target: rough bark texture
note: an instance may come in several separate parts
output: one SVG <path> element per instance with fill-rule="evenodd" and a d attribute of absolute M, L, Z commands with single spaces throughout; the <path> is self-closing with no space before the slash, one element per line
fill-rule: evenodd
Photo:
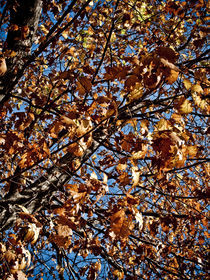
<path fill-rule="evenodd" d="M 29 1 L 25 0 L 20 0 L 16 1 L 9 1 L 8 5 L 10 14 L 10 25 L 5 46 L 4 47 L 3 52 L 9 53 L 6 60 L 7 66 L 7 72 L 0 80 L 0 109 L 3 105 L 10 97 L 11 93 L 11 89 L 14 87 L 21 76 L 23 66 L 27 61 L 28 57 L 31 52 L 31 48 L 34 41 L 35 36 L 42 8 L 42 0 L 33 0 Z"/>
<path fill-rule="evenodd" d="M 70 153 L 67 153 L 59 162 L 58 164 L 48 170 L 46 174 L 42 176 L 32 183 L 30 187 L 25 189 L 21 192 L 17 191 L 12 192 L 10 191 L 0 202 L 0 231 L 8 229 L 12 225 L 14 224 L 16 217 L 16 211 L 21 209 L 18 209 L 18 205 L 26 207 L 29 212 L 32 213 L 36 212 L 42 209 L 46 209 L 50 201 L 53 196 L 57 191 L 62 189 L 64 183 L 71 179 L 72 175 L 71 171 L 66 168 L 70 162 L 74 160 L 76 157 Z M 86 151 L 81 159 L 81 163 L 84 163 L 98 148 L 101 145 L 95 140 L 92 144 Z M 106 137 L 106 135 L 101 135 L 100 140 L 103 141 Z M 100 132 L 96 131 L 96 137 L 99 137 L 99 133 Z"/>

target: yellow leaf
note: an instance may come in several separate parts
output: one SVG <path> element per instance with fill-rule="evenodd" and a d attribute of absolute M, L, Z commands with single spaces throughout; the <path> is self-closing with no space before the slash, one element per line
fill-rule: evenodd
<path fill-rule="evenodd" d="M 177 123 L 180 124 L 182 124 L 182 120 L 183 122 L 182 117 L 182 116 L 178 114 L 174 113 L 173 115 L 172 113 L 171 119 Z"/>
<path fill-rule="evenodd" d="M 190 101 L 186 99 L 182 105 L 180 107 L 180 112 L 184 114 L 187 114 L 192 112 L 193 110 L 192 105 L 191 107 L 191 102 Z"/>
<path fill-rule="evenodd" d="M 140 87 L 135 88 L 137 87 L 134 88 L 136 89 L 132 90 L 128 96 L 128 103 L 133 102 L 131 101 L 137 100 L 141 98 L 143 93 L 143 89 L 141 88 L 141 84 L 139 83 L 136 84 Z"/>
<path fill-rule="evenodd" d="M 156 127 L 157 131 L 160 131 L 169 130 L 171 127 L 168 121 L 164 119 L 162 119 L 157 123 Z"/>
<path fill-rule="evenodd" d="M 179 103 L 175 105 L 176 108 L 180 114 L 186 114 L 191 113 L 193 109 L 190 101 L 186 99 L 183 97 L 184 98 L 180 98 L 178 102 Z"/>
<path fill-rule="evenodd" d="M 23 154 L 19 163 L 19 166 L 22 168 L 24 168 L 26 165 L 28 154 L 27 152 Z"/>
<path fill-rule="evenodd" d="M 43 25 L 40 26 L 40 27 L 43 32 L 45 35 L 49 32 L 47 28 Z"/>
<path fill-rule="evenodd" d="M 187 146 L 187 151 L 190 157 L 195 157 L 197 154 L 197 146 L 189 145 L 191 146 Z"/>
<path fill-rule="evenodd" d="M 75 122 L 71 119 L 63 115 L 61 118 L 61 121 L 67 125 L 71 125 L 76 126 Z"/>
<path fill-rule="evenodd" d="M 63 31 L 62 34 L 62 35 L 66 40 L 68 37 L 68 31 Z"/>
<path fill-rule="evenodd" d="M 200 109 L 205 110 L 207 108 L 208 104 L 205 100 L 201 99 L 201 97 L 194 92 L 195 93 L 192 93 L 193 100 L 195 105 L 199 107 Z"/>
<path fill-rule="evenodd" d="M 11 51 L 10 56 L 11 57 L 15 57 L 17 54 L 17 52 L 13 51 Z"/>
<path fill-rule="evenodd" d="M 119 279 L 117 280 L 122 280 L 124 277 L 124 272 L 123 271 L 115 270 L 113 273 L 113 275 L 117 277 Z"/>
<path fill-rule="evenodd" d="M 203 93 L 203 89 L 202 88 L 199 84 L 194 84 L 196 85 L 193 85 L 191 89 L 193 91 L 191 92 Z"/>
<path fill-rule="evenodd" d="M 73 56 L 75 56 L 76 51 L 75 47 L 72 46 L 69 50 L 69 54 Z"/>
<path fill-rule="evenodd" d="M 147 148 L 146 150 L 147 146 L 145 144 L 143 148 L 141 151 L 135 152 L 132 153 L 132 159 L 136 160 L 134 159 L 140 159 L 144 158 L 147 152 Z"/>
<path fill-rule="evenodd" d="M 192 84 L 191 83 L 188 79 L 184 79 L 183 83 L 184 83 L 185 88 L 188 90 L 191 88 Z"/>
<path fill-rule="evenodd" d="M 116 168 L 118 169 L 116 170 L 121 170 L 122 171 L 126 169 L 127 168 L 127 164 L 125 163 L 119 163 Z"/>

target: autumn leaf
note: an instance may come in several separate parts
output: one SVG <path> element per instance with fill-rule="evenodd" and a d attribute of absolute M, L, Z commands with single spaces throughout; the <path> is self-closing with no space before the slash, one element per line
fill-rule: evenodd
<path fill-rule="evenodd" d="M 178 55 L 177 54 L 172 48 L 168 47 L 159 47 L 156 49 L 156 53 L 161 57 L 166 59 L 170 62 L 174 63 L 176 60 Z"/>
<path fill-rule="evenodd" d="M 136 221 L 138 225 L 140 232 L 143 228 L 143 218 L 142 214 L 137 211 L 135 215 Z"/>
<path fill-rule="evenodd" d="M 161 119 L 161 120 L 157 122 L 156 127 L 157 131 L 162 131 L 171 129 L 171 125 L 170 125 L 169 121 L 165 120 L 166 119 Z"/>
<path fill-rule="evenodd" d="M 76 124 L 73 120 L 68 117 L 64 116 L 62 116 L 61 119 L 62 123 L 67 124 L 65 125 L 69 125 L 76 126 Z"/>
<path fill-rule="evenodd" d="M 61 279 L 72 278 L 84 280 L 107 279 L 207 279 L 208 213 L 209 181 L 208 138 L 210 131 L 208 124 L 209 106 L 208 30 L 207 25 L 209 4 L 204 0 L 194 1 L 83 1 L 45 1 L 1 1 L 0 86 L 0 225 L 1 232 L 0 253 L 0 279 Z"/>
<path fill-rule="evenodd" d="M 196 156 L 198 151 L 197 146 L 196 146 L 191 145 L 187 146 L 187 153 L 188 153 L 191 158 L 192 156 L 192 158 Z"/>
<path fill-rule="evenodd" d="M 183 97 L 184 98 L 180 98 L 175 106 L 179 113 L 184 114 L 188 114 L 192 112 L 193 110 L 191 103 L 191 102 Z"/>
<path fill-rule="evenodd" d="M 125 217 L 125 213 L 123 209 L 120 210 L 113 214 L 110 218 L 110 222 L 111 230 L 117 235 L 119 235 L 122 229 L 124 223 Z"/>
<path fill-rule="evenodd" d="M 199 84 L 194 84 L 196 85 L 192 85 L 191 90 L 194 94 L 194 92 L 199 93 L 203 93 L 203 89 L 202 88 Z"/>
<path fill-rule="evenodd" d="M 166 78 L 166 82 L 169 84 L 173 84 L 177 79 L 179 74 L 180 73 L 176 71 L 172 69 L 171 68 L 170 73 Z"/>
<path fill-rule="evenodd" d="M 117 279 L 122 280 L 124 277 L 124 272 L 123 271 L 115 270 L 113 271 L 113 275 L 117 277 Z"/>
<path fill-rule="evenodd" d="M 190 89 L 192 85 L 190 81 L 191 80 L 186 79 L 185 78 L 183 82 L 185 87 L 188 91 Z"/>
<path fill-rule="evenodd" d="M 132 169 L 133 184 L 132 187 L 134 187 L 138 185 L 139 183 L 140 173 L 137 167 L 135 166 L 133 166 Z"/>
<path fill-rule="evenodd" d="M 82 95 L 86 92 L 89 92 L 90 91 L 92 87 L 92 83 L 91 83 L 90 79 L 89 79 L 86 77 L 80 77 L 78 80 L 77 84 L 78 88 L 80 94 Z"/>
<path fill-rule="evenodd" d="M 44 142 L 43 145 L 43 151 L 49 156 L 50 155 L 50 151 L 46 142 Z"/>

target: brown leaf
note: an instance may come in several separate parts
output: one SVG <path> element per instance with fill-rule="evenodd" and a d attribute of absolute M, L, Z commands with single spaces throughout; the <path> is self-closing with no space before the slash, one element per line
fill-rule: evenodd
<path fill-rule="evenodd" d="M 92 84 L 90 79 L 86 77 L 80 77 L 79 80 L 80 84 L 82 85 L 85 90 L 85 92 L 89 92 L 92 88 Z"/>
<path fill-rule="evenodd" d="M 135 86 L 136 83 L 140 81 L 139 80 L 137 76 L 135 75 L 131 75 L 130 78 L 129 76 L 125 82 L 125 87 L 129 89 Z"/>
<path fill-rule="evenodd" d="M 67 226 L 71 229 L 76 230 L 77 226 L 77 225 L 65 216 L 64 215 L 60 215 L 56 220 L 58 224 L 62 225 Z"/>
<path fill-rule="evenodd" d="M 193 110 L 191 103 L 191 102 L 183 97 L 179 99 L 175 105 L 175 107 L 181 115 L 182 114 L 188 114 L 192 112 Z"/>
<path fill-rule="evenodd" d="M 156 50 L 156 55 L 157 53 L 160 57 L 164 58 L 173 63 L 175 62 L 178 56 L 178 55 L 172 48 L 168 47 L 158 47 Z"/>
<path fill-rule="evenodd" d="M 172 69 L 171 68 L 170 73 L 166 78 L 166 82 L 169 84 L 173 84 L 177 79 L 179 74 L 180 73 L 176 71 Z"/>
<path fill-rule="evenodd" d="M 47 144 L 44 140 L 43 146 L 43 150 L 49 157 L 50 153 L 50 149 L 49 149 Z"/>
<path fill-rule="evenodd" d="M 62 123 L 66 124 L 67 125 L 77 126 L 76 125 L 76 123 L 70 118 L 63 115 L 61 118 Z"/>
<path fill-rule="evenodd" d="M 72 235 L 72 231 L 70 227 L 67 225 L 61 225 L 59 224 L 56 228 L 59 236 L 68 237 Z"/>
<path fill-rule="evenodd" d="M 128 204 L 130 204 L 134 205 L 139 203 L 139 199 L 138 199 L 135 197 L 129 194 L 126 194 L 126 196 Z"/>
<path fill-rule="evenodd" d="M 16 254 L 9 250 L 7 250 L 4 254 L 4 256 L 5 260 L 9 263 L 13 261 L 15 261 L 16 257 Z"/>
<path fill-rule="evenodd" d="M 61 236 L 57 234 L 51 234 L 49 238 L 49 242 L 50 241 L 54 243 L 60 248 L 62 248 L 67 249 L 71 243 L 71 239 L 67 237 Z"/>
<path fill-rule="evenodd" d="M 179 68 L 172 63 L 167 60 L 168 59 L 160 58 L 161 63 L 166 67 L 177 72 L 180 72 Z"/>
<path fill-rule="evenodd" d="M 125 213 L 123 209 L 120 210 L 113 214 L 110 218 L 111 224 L 110 224 L 112 232 L 113 230 L 115 234 L 120 234 L 124 221 L 125 217 Z"/>

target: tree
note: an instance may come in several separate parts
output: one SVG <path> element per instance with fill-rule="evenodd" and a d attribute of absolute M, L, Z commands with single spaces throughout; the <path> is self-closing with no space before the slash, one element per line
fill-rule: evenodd
<path fill-rule="evenodd" d="M 209 51 L 206 38 L 208 31 L 206 26 L 208 5 L 207 1 L 201 0 L 182 1 L 128 0 L 93 1 L 83 0 L 62 1 L 22 0 L 8 1 L 2 0 L 0 6 L 2 43 L 0 73 L 0 120 L 1 124 L 0 141 L 0 179 L 1 185 L 0 216 L 1 239 L 0 246 L 0 279 L 46 279 L 76 279 L 206 279 L 208 265 L 207 234 L 208 218 L 208 166 L 207 147 L 209 106 L 208 101 L 208 71 L 207 62 Z"/>

